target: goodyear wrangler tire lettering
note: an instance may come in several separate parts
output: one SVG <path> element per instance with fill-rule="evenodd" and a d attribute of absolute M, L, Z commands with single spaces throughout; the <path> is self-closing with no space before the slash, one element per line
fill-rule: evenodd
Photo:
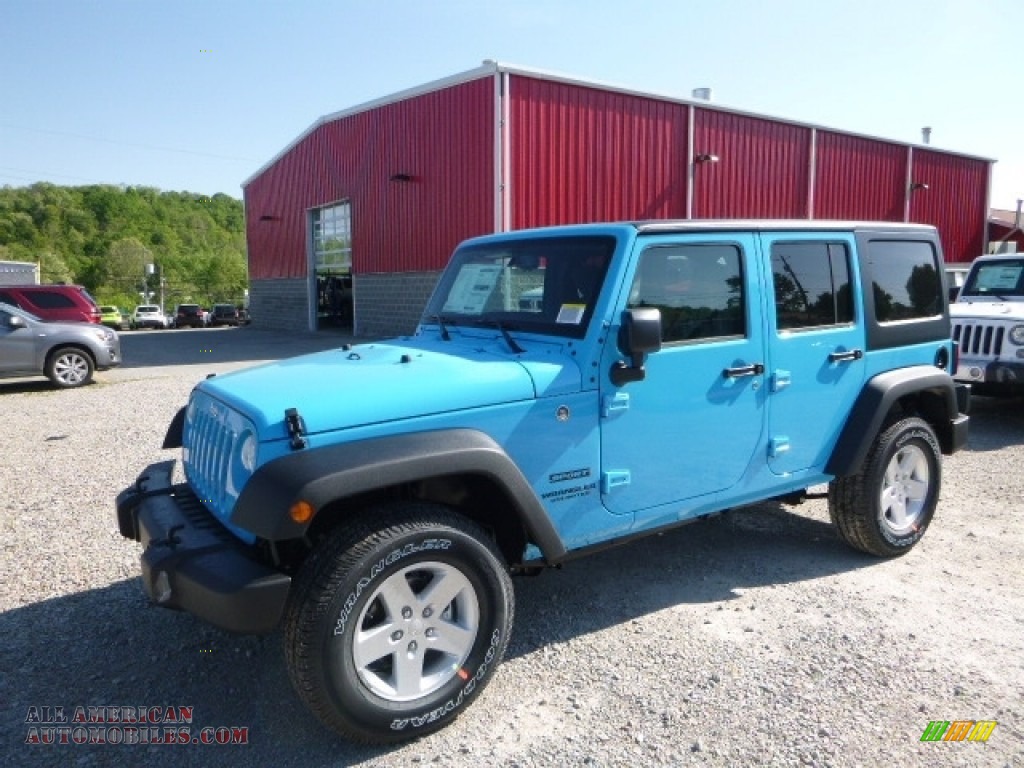
<path fill-rule="evenodd" d="M 482 691 L 505 651 L 513 618 L 512 588 L 508 570 L 494 544 L 478 526 L 438 504 L 411 503 L 370 510 L 360 524 L 342 527 L 311 555 L 296 578 L 286 615 L 286 654 L 289 672 L 297 693 L 324 724 L 347 738 L 364 743 L 392 743 L 442 728 Z"/>
<path fill-rule="evenodd" d="M 829 489 L 829 508 L 832 519 L 843 538 L 853 547 L 878 556 L 897 556 L 907 553 L 923 536 L 934 515 L 941 483 L 941 450 L 934 432 L 928 423 L 916 416 L 899 421 L 885 428 L 873 444 L 861 469 L 856 475 L 835 479 Z"/>

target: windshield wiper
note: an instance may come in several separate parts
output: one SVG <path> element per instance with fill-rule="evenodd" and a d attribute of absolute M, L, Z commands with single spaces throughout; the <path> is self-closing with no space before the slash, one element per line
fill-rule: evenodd
<path fill-rule="evenodd" d="M 508 331 L 504 324 L 497 320 L 490 320 L 482 319 L 475 322 L 477 325 L 497 328 L 502 335 L 511 350 L 516 354 L 522 354 L 526 352 L 513 338 Z"/>
<path fill-rule="evenodd" d="M 442 315 L 436 314 L 429 318 L 436 321 L 439 326 L 441 336 L 443 340 L 450 342 L 451 338 L 446 326 L 446 322 Z M 451 320 L 447 321 L 451 323 Z"/>

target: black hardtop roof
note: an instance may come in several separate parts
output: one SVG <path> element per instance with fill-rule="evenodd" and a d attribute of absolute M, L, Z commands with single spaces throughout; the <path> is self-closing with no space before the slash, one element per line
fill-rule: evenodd
<path fill-rule="evenodd" d="M 695 219 L 691 220 L 655 220 L 632 222 L 639 233 L 650 234 L 714 231 L 719 232 L 744 231 L 787 231 L 791 230 L 816 231 L 867 231 L 927 233 L 936 231 L 934 226 L 914 223 L 867 221 L 784 219 L 742 219 L 732 220 L 710 219 Z"/>

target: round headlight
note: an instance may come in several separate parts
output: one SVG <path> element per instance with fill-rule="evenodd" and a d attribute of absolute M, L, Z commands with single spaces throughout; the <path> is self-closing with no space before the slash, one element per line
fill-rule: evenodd
<path fill-rule="evenodd" d="M 251 433 L 246 433 L 241 445 L 240 454 L 240 463 L 247 472 L 251 473 L 256 469 L 257 451 L 257 442 L 255 436 Z"/>
<path fill-rule="evenodd" d="M 1024 325 L 1016 325 L 1010 328 L 1008 336 L 1011 343 L 1019 346 L 1024 345 Z"/>

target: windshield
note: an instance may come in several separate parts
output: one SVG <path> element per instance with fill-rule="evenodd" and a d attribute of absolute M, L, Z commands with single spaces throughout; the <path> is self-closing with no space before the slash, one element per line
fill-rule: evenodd
<path fill-rule="evenodd" d="M 598 298 L 615 246 L 615 238 L 604 236 L 542 238 L 467 246 L 456 251 L 425 311 L 424 322 L 435 322 L 440 318 L 446 324 L 488 326 L 497 323 L 506 329 L 532 331 L 579 338 L 584 336 Z"/>
<path fill-rule="evenodd" d="M 1024 259 L 1010 259 L 987 263 L 979 263 L 963 288 L 960 295 L 965 296 L 1000 298 L 1024 298 Z"/>

